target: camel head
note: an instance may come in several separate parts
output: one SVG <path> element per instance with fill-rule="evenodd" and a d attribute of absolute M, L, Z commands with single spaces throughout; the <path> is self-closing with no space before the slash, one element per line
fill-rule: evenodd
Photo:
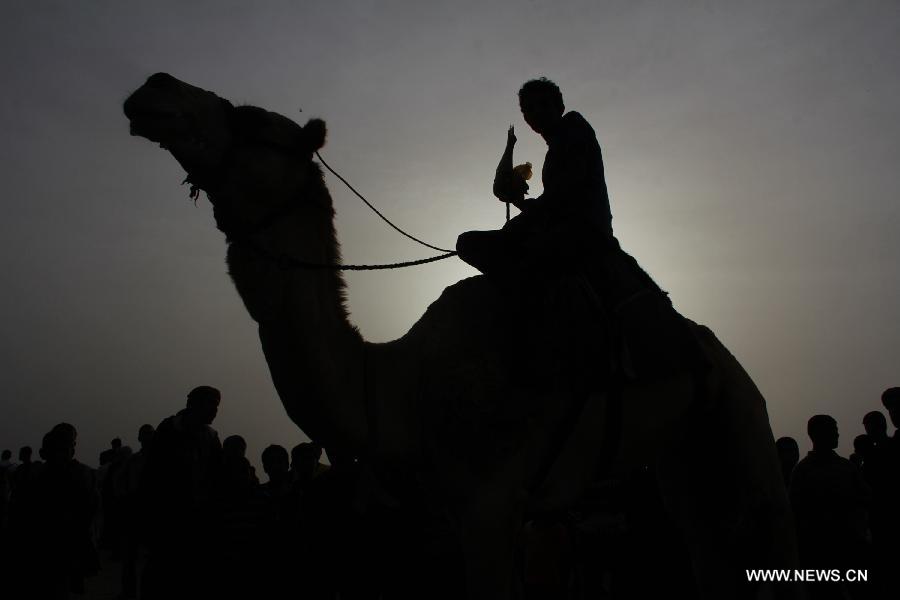
<path fill-rule="evenodd" d="M 230 238 L 251 232 L 304 202 L 326 208 L 332 214 L 331 204 L 318 167 L 312 160 L 313 154 L 324 145 L 326 130 L 323 120 L 311 119 L 304 128 L 284 116 L 251 106 L 235 106 L 213 93 L 183 82 L 165 73 L 153 75 L 124 102 L 124 112 L 130 123 L 131 134 L 149 139 L 169 151 L 187 172 L 187 181 L 196 189 L 205 190 L 213 206 L 217 226 Z"/>

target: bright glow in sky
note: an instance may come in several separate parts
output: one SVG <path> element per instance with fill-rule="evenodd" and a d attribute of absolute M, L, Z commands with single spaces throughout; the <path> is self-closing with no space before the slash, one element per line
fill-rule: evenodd
<path fill-rule="evenodd" d="M 225 395 L 216 427 L 222 437 L 241 432 L 253 460 L 269 442 L 292 446 L 304 438 L 286 416 L 272 388 L 253 326 L 225 273 L 223 236 L 214 229 L 208 202 L 189 203 L 178 164 L 155 145 L 130 136 L 120 102 L 149 75 L 161 70 L 239 103 L 257 104 L 303 122 L 314 115 L 326 119 L 330 131 L 323 157 L 401 226 L 436 245 L 452 247 L 458 232 L 499 227 L 505 212 L 489 191 L 509 123 L 518 129 L 517 161 L 531 160 L 539 174 L 545 146 L 523 123 L 515 101 L 519 84 L 540 74 L 558 81 L 569 108 L 581 112 L 593 126 L 603 147 L 616 236 L 672 296 L 682 314 L 712 327 L 754 378 L 766 397 L 775 435 L 794 435 L 806 448 L 805 421 L 814 413 L 831 413 L 840 423 L 844 454 L 885 387 L 899 385 L 900 228 L 900 4 L 890 1 L 635 2 L 328 2 L 191 2 L 5 3 L 1 22 L 0 171 L 4 187 L 0 259 L 5 285 L 0 352 L 0 447 L 39 446 L 42 434 L 58 421 L 70 421 L 80 430 L 79 457 L 90 465 L 114 435 L 135 446 L 138 427 L 174 413 L 195 384 L 216 385 Z M 475 272 L 457 260 L 426 267 L 348 276 L 351 316 L 369 340 L 382 341 L 402 335 L 444 287 Z M 423 256 L 419 248 L 390 230 L 329 175 L 346 262 L 393 261 Z"/>

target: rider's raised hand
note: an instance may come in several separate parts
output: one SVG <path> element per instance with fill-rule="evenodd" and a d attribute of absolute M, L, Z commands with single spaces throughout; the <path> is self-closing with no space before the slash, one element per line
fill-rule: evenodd
<path fill-rule="evenodd" d="M 516 143 L 517 139 L 514 132 L 514 126 L 512 125 L 511 124 L 508 130 L 507 143 L 508 145 L 512 145 Z"/>

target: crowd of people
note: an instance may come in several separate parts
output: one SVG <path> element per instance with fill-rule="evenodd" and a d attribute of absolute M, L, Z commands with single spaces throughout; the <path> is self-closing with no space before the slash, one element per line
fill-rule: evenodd
<path fill-rule="evenodd" d="M 280 590 L 315 585 L 318 573 L 322 597 L 328 597 L 325 569 L 302 569 L 307 582 L 290 582 L 299 571 L 290 564 L 316 566 L 322 535 L 345 508 L 337 488 L 352 480 L 352 469 L 335 462 L 333 468 L 321 463 L 322 448 L 309 442 L 297 444 L 290 452 L 282 446 L 269 445 L 261 455 L 267 481 L 263 484 L 246 456 L 246 441 L 236 434 L 221 441 L 212 426 L 221 397 L 217 389 L 203 385 L 190 391 L 185 408 L 156 426 L 145 424 L 138 431 L 139 450 L 134 451 L 117 438 L 100 455 L 97 470 L 76 460 L 77 428 L 62 422 L 44 436 L 39 451 L 41 460 L 32 460 L 32 448 L 21 448 L 18 463 L 11 462 L 11 451 L 4 451 L 0 477 L 0 562 L 10 570 L 0 585 L 2 597 L 22 599 L 66 598 L 85 592 L 85 581 L 98 573 L 102 562 L 121 563 L 121 598 L 279 597 Z"/>
<path fill-rule="evenodd" d="M 819 414 L 810 418 L 806 427 L 813 449 L 801 460 L 797 441 L 789 437 L 778 438 L 776 445 L 795 518 L 801 563 L 816 568 L 845 570 L 850 569 L 871 570 L 870 586 L 852 585 L 848 581 L 839 586 L 813 586 L 810 595 L 814 598 L 881 598 L 896 594 L 894 569 L 898 563 L 897 541 L 900 537 L 900 433 L 900 387 L 886 389 L 881 399 L 895 430 L 891 437 L 888 433 L 888 422 L 883 412 L 876 410 L 866 413 L 861 424 L 865 432 L 856 436 L 853 441 L 854 452 L 847 458 L 837 455 L 839 432 L 836 420 L 829 415 Z"/>
<path fill-rule="evenodd" d="M 157 425 L 140 426 L 136 451 L 114 438 L 94 470 L 75 459 L 77 432 L 73 425 L 61 422 L 43 437 L 37 461 L 30 447 L 20 448 L 17 464 L 5 449 L 0 464 L 0 559 L 11 573 L 0 584 L 14 598 L 66 598 L 85 591 L 85 582 L 104 565 L 119 564 L 121 598 L 155 598 L 296 597 L 320 599 L 421 597 L 423 588 L 435 590 L 429 597 L 462 597 L 460 557 L 422 499 L 362 501 L 364 478 L 355 458 L 329 455 L 330 465 L 322 464 L 322 448 L 308 441 L 289 450 L 272 444 L 261 453 L 265 484 L 247 458 L 245 439 L 234 434 L 221 441 L 212 426 L 222 397 L 217 389 L 203 385 L 190 391 L 185 408 Z M 775 441 L 794 512 L 802 566 L 826 569 L 872 569 L 870 583 L 809 586 L 811 598 L 878 598 L 888 585 L 900 527 L 900 441 L 896 429 L 891 437 L 884 413 L 874 409 L 863 418 L 865 433 L 854 438 L 854 452 L 848 459 L 837 455 L 838 425 L 829 415 L 814 415 L 807 425 L 813 449 L 801 460 L 797 441 L 786 436 Z M 525 524 L 519 563 L 525 598 L 584 598 L 636 599 L 655 592 L 691 589 L 691 566 L 676 528 L 667 518 L 650 468 L 623 477 L 595 482 L 582 504 L 563 515 L 540 515 Z M 900 388 L 890 388 L 881 399 L 895 429 L 900 423 Z M 640 577 L 650 564 L 660 578 Z"/>

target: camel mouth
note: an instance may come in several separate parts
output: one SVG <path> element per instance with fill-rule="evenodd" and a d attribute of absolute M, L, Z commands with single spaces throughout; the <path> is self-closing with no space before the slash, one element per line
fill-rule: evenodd
<path fill-rule="evenodd" d="M 186 119 L 181 112 L 150 109 L 136 109 L 129 106 L 126 110 L 126 115 L 130 123 L 129 131 L 131 136 L 143 137 L 149 140 L 163 144 L 179 135 L 184 135 L 188 129 Z"/>
<path fill-rule="evenodd" d="M 162 148 L 178 153 L 179 159 L 194 162 L 204 162 L 204 153 L 211 153 L 209 140 L 216 137 L 218 122 L 211 125 L 207 116 L 211 114 L 218 115 L 221 106 L 222 101 L 215 95 L 184 83 L 165 73 L 156 73 L 148 78 L 146 82 L 126 99 L 122 107 L 129 124 L 130 135 L 158 143 Z M 228 109 L 231 104 L 226 102 Z"/>

